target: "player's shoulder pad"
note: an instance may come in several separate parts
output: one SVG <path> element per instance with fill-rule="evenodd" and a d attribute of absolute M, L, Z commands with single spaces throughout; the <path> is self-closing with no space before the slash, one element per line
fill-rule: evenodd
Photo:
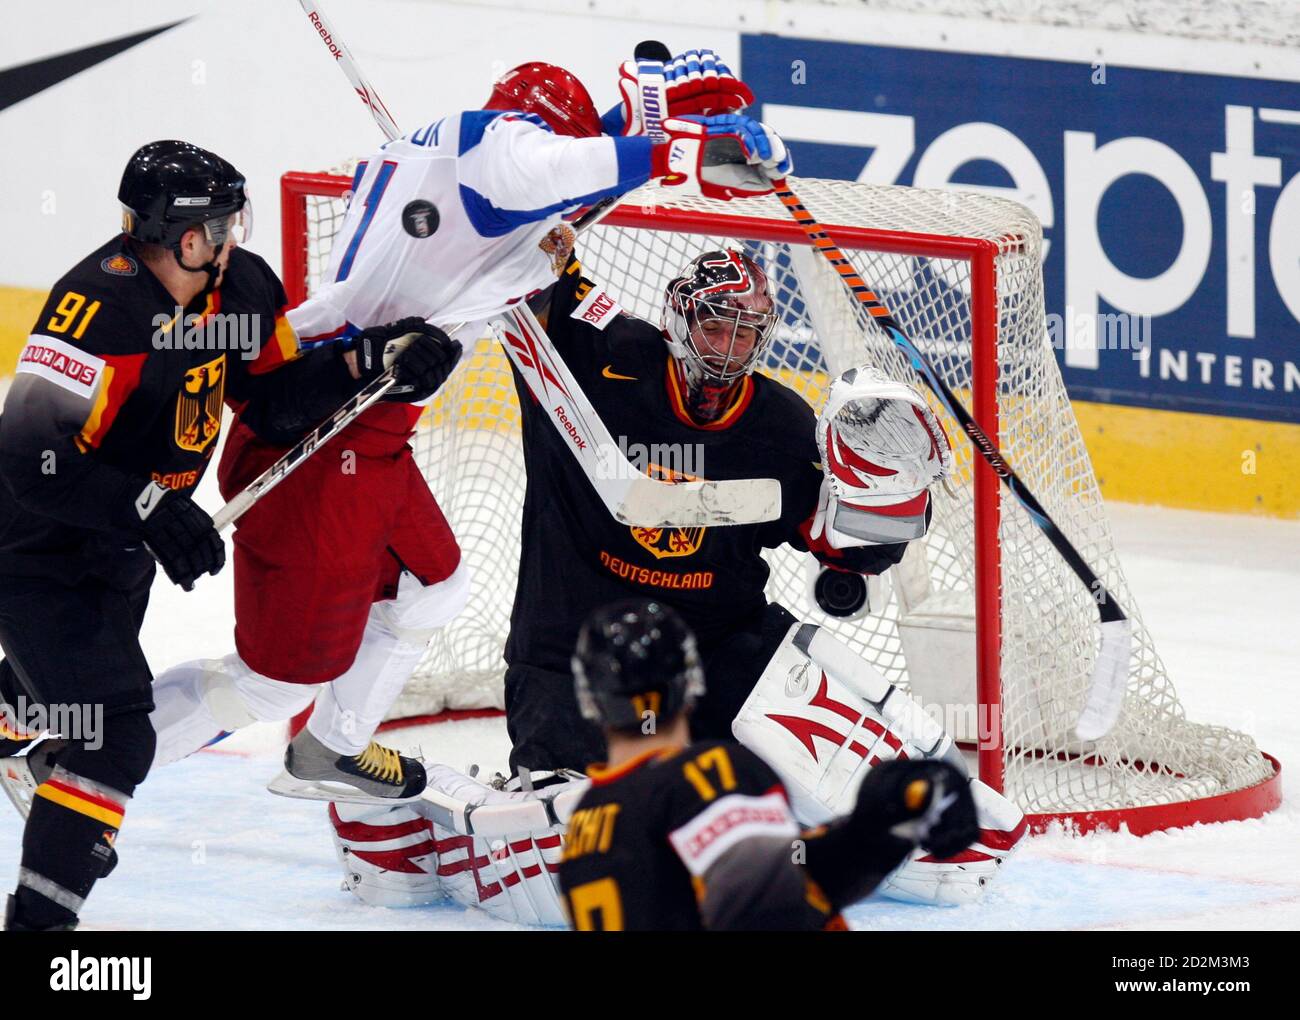
<path fill-rule="evenodd" d="M 161 288 L 153 286 L 147 269 L 138 257 L 115 246 L 103 247 L 85 259 L 55 283 L 31 332 L 33 337 L 46 336 L 90 353 L 105 355 L 123 355 L 147 353 L 153 349 L 155 334 L 164 329 L 176 314 L 176 306 Z"/>
<path fill-rule="evenodd" d="M 231 254 L 220 288 L 222 295 L 222 309 L 227 312 L 239 310 L 274 315 L 281 311 L 287 301 L 281 281 L 269 264 L 260 255 L 242 248 L 236 248 Z"/>

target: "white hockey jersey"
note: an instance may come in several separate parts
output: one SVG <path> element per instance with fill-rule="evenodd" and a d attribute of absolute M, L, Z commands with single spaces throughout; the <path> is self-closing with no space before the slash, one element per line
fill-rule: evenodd
<path fill-rule="evenodd" d="M 495 111 L 469 111 L 443 118 L 387 144 L 357 167 L 350 204 L 341 230 L 335 238 L 324 283 L 287 317 L 303 348 L 347 338 L 364 328 L 415 315 L 444 328 L 485 319 L 555 281 L 573 244 L 561 216 L 607 196 L 621 194 L 647 181 L 651 171 L 651 141 L 642 137 L 573 138 L 555 135 L 540 119 L 530 114 Z"/>

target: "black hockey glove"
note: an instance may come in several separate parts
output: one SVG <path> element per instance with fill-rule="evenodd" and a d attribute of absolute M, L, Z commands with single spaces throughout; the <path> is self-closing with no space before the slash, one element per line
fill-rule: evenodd
<path fill-rule="evenodd" d="M 417 317 L 411 317 L 364 330 L 354 338 L 358 373 L 363 384 L 368 383 L 383 373 L 388 366 L 396 364 L 396 383 L 385 393 L 384 400 L 412 403 L 426 399 L 437 391 L 450 375 L 462 354 L 462 345 L 434 326 Z"/>
<path fill-rule="evenodd" d="M 979 831 L 968 779 L 946 762 L 893 760 L 876 765 L 863 780 L 853 812 L 825 827 L 805 834 L 806 868 L 837 910 L 868 896 L 888 874 L 901 865 L 918 845 L 941 859 L 957 854 L 976 840 Z"/>
<path fill-rule="evenodd" d="M 940 859 L 951 858 L 975 842 L 979 834 L 976 810 L 968 779 L 955 767 L 947 762 L 924 760 L 898 760 L 883 763 L 870 771 L 864 779 L 849 824 L 863 840 L 877 839 L 883 831 L 922 848 Z"/>
<path fill-rule="evenodd" d="M 186 591 L 192 591 L 197 578 L 205 574 L 217 574 L 225 563 L 225 547 L 209 515 L 186 495 L 151 481 L 140 493 L 133 503 L 137 521 L 133 529 L 139 533 L 148 549 L 161 565 L 169 578 Z"/>

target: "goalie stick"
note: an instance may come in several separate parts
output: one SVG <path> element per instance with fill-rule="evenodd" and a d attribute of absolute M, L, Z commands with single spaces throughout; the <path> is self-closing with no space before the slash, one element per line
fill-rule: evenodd
<path fill-rule="evenodd" d="M 602 474 L 593 469 L 593 459 L 581 457 L 561 416 L 551 415 L 551 421 L 564 437 L 611 515 L 624 524 L 641 527 L 700 527 L 760 523 L 780 517 L 781 487 L 775 479 L 700 481 L 682 484 L 648 477 L 629 462 L 602 424 L 591 433 L 610 440 L 600 448 L 600 462 L 614 469 Z M 381 398 L 396 381 L 391 368 L 361 390 L 216 513 L 213 524 L 219 530 L 231 524 L 317 450 Z M 301 7 L 389 141 L 401 137 L 399 128 L 351 55 L 341 37 L 312 0 L 299 0 Z M 537 331 L 534 342 L 541 357 L 528 365 L 511 344 L 502 345 L 535 396 L 542 398 L 538 390 L 539 364 L 557 363 L 561 360 L 544 331 Z M 646 42 L 637 47 L 639 69 L 658 63 L 658 86 L 651 81 L 642 89 L 656 88 L 662 97 L 662 61 L 657 57 L 668 52 L 662 43 Z M 616 204 L 609 197 L 586 211 L 571 223 L 575 236 L 599 222 Z M 592 425 L 601 422 L 592 405 L 573 380 L 566 393 L 573 411 Z M 453 334 L 464 326 L 464 322 L 448 331 Z"/>
<path fill-rule="evenodd" d="M 896 321 L 880 298 L 870 290 L 842 251 L 835 245 L 820 222 L 816 220 L 784 179 L 773 180 L 774 192 L 817 250 L 821 253 L 840 276 L 847 289 L 883 331 L 905 353 L 914 368 L 950 414 L 959 423 L 979 453 L 1008 488 L 1094 598 L 1101 622 L 1101 643 L 1083 709 L 1075 724 L 1075 735 L 1082 741 L 1097 741 L 1107 734 L 1118 719 L 1127 685 L 1132 640 L 1131 621 L 1088 564 L 1004 458 L 995 444 L 984 432 Z"/>

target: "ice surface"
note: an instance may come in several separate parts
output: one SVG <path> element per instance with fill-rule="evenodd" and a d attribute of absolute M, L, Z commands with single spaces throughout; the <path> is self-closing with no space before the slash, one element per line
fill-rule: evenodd
<path fill-rule="evenodd" d="M 278 771 L 283 729 L 260 725 L 149 777 L 131 805 L 119 840 L 120 868 L 95 889 L 83 914 L 86 928 L 398 929 L 501 928 L 509 926 L 451 904 L 404 910 L 369 909 L 341 890 L 323 804 L 272 797 L 262 787 Z M 1123 506 L 1109 507 L 1131 586 L 1190 717 L 1244 729 L 1287 767 L 1300 764 L 1300 522 Z M 1122 833 L 1072 837 L 1057 831 L 1028 841 L 977 906 L 932 909 L 873 899 L 848 911 L 854 926 L 874 929 L 1203 928 L 1300 928 L 1300 809 L 1286 804 L 1263 820 L 1205 826 L 1138 838 Z M 159 581 L 143 636 L 155 670 L 182 659 L 225 654 L 231 641 L 230 577 L 228 572 L 187 596 Z M 509 746 L 501 720 L 471 720 L 390 734 L 391 741 L 462 769 L 475 762 L 489 772 L 504 767 Z M 18 866 L 20 827 L 6 807 L 0 827 L 0 876 L 11 882 Z"/>

